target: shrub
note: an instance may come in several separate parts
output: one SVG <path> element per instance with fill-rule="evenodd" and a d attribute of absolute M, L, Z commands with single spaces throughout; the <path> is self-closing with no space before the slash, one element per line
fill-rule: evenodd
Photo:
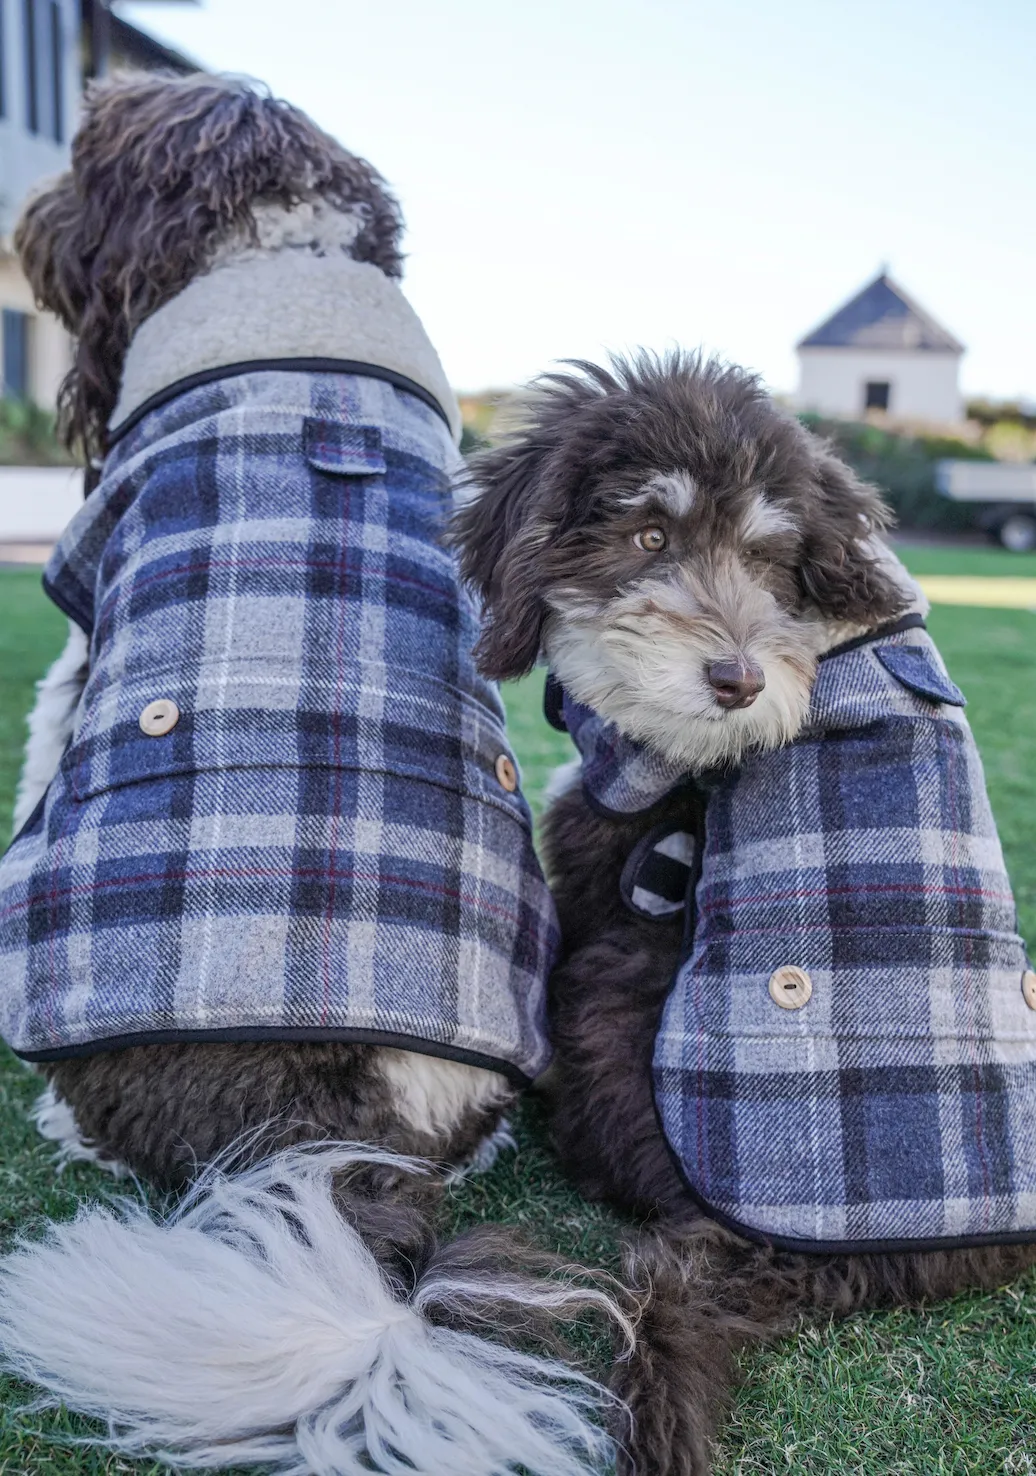
<path fill-rule="evenodd" d="M 949 437 L 900 435 L 870 424 L 829 419 L 805 413 L 800 418 L 811 431 L 833 442 L 838 452 L 863 479 L 882 488 L 901 528 L 949 532 L 971 530 L 974 526 L 973 508 L 943 498 L 935 489 L 935 464 L 942 458 L 992 461 L 989 451 Z"/>
<path fill-rule="evenodd" d="M 72 460 L 57 439 L 54 414 L 29 401 L 0 398 L 0 465 L 72 465 Z"/>

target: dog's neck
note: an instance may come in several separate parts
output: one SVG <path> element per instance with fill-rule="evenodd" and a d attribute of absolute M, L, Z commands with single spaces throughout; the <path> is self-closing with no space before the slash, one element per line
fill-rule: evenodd
<path fill-rule="evenodd" d="M 461 426 L 459 408 L 437 355 L 418 318 L 397 285 L 372 264 L 354 261 L 348 253 L 363 222 L 353 216 L 308 202 L 291 211 L 261 206 L 256 211 L 256 237 L 242 235 L 225 243 L 216 251 L 209 269 L 145 321 L 136 332 L 125 358 L 120 395 L 109 426 L 113 432 L 138 408 L 170 386 L 199 373 L 239 364 L 313 359 L 346 361 L 392 371 L 416 383 L 436 399 L 458 440 Z"/>

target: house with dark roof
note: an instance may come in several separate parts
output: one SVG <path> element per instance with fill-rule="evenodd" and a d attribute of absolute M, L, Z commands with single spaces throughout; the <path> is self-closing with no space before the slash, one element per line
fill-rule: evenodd
<path fill-rule="evenodd" d="M 12 249 L 11 235 L 26 194 L 40 181 L 66 169 L 84 81 L 114 69 L 157 68 L 182 73 L 198 70 L 194 63 L 111 12 L 108 0 L 0 0 L 0 395 L 53 406 L 59 384 L 71 362 L 68 337 L 55 318 L 38 312 Z"/>
<path fill-rule="evenodd" d="M 859 419 L 876 411 L 900 420 L 955 423 L 963 419 L 963 405 L 958 382 L 960 361 L 965 347 L 883 271 L 878 276 L 797 344 L 800 373 L 797 401 L 801 408 L 840 418 Z"/>

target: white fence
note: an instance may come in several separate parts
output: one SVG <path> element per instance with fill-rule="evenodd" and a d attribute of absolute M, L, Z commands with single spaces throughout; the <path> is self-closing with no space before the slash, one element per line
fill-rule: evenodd
<path fill-rule="evenodd" d="M 73 468 L 0 467 L 0 543 L 53 543 L 82 504 L 82 470 Z"/>

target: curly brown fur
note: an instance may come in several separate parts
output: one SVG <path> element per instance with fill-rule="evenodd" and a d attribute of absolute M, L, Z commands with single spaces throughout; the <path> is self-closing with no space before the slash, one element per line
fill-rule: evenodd
<path fill-rule="evenodd" d="M 86 93 L 82 119 L 72 146 L 72 168 L 29 201 L 15 233 L 15 246 L 39 306 L 55 313 L 77 341 L 73 366 L 60 391 L 59 406 L 65 441 L 91 457 L 104 456 L 106 425 L 116 402 L 124 356 L 135 329 L 207 267 L 220 243 L 238 234 L 255 233 L 254 206 L 260 202 L 290 207 L 305 201 L 324 201 L 334 210 L 360 213 L 364 221 L 351 250 L 356 260 L 371 262 L 393 279 L 402 275 L 400 211 L 380 175 L 369 164 L 345 150 L 297 109 L 245 81 L 198 74 L 182 78 L 133 74 L 91 84 Z"/>
<path fill-rule="evenodd" d="M 845 635 L 896 617 L 910 599 L 874 542 L 888 518 L 876 492 L 860 483 L 829 449 L 774 406 L 751 375 L 694 356 L 678 354 L 546 377 L 529 406 L 528 421 L 507 443 L 480 456 L 473 472 L 482 492 L 459 513 L 454 529 L 466 572 L 487 601 L 481 660 L 499 678 L 523 674 L 542 651 L 574 696 L 609 716 L 626 732 L 694 768 L 696 754 L 718 761 L 789 740 L 804 717 L 816 652 Z M 802 1318 L 841 1317 L 863 1307 L 911 1304 L 1002 1283 L 1036 1262 L 1033 1245 L 864 1256 L 801 1256 L 747 1243 L 703 1215 L 674 1164 L 658 1122 L 650 1079 L 655 1035 L 681 949 L 681 924 L 643 921 L 620 905 L 619 873 L 635 842 L 662 816 L 693 827 L 691 798 L 624 820 L 595 813 L 575 781 L 550 804 L 541 835 L 562 929 L 562 953 L 549 985 L 555 1057 L 549 1080 L 553 1134 L 566 1170 L 587 1196 L 607 1200 L 654 1225 L 630 1240 L 626 1275 L 647 1294 L 634 1357 L 617 1366 L 614 1387 L 632 1409 L 636 1430 L 622 1476 L 703 1476 L 711 1469 L 713 1441 L 739 1376 L 739 1351 L 787 1332 Z M 710 711 L 706 665 L 726 652 L 762 671 L 788 698 L 786 723 L 768 721 L 755 702 L 744 711 Z M 662 529 L 664 547 L 650 554 L 633 542 L 644 528 Z"/>
<path fill-rule="evenodd" d="M 183 1188 L 201 1164 L 210 1162 L 244 1139 L 253 1160 L 290 1145 L 322 1139 L 373 1143 L 399 1153 L 463 1163 L 493 1128 L 517 1093 L 502 1086 L 490 1106 L 468 1108 L 445 1135 L 424 1130 L 401 1119 L 396 1095 L 380 1069 L 378 1048 L 350 1043 L 278 1042 L 146 1045 L 48 1063 L 45 1069 L 59 1096 L 71 1107 L 83 1138 L 149 1181 L 170 1189 Z"/>

